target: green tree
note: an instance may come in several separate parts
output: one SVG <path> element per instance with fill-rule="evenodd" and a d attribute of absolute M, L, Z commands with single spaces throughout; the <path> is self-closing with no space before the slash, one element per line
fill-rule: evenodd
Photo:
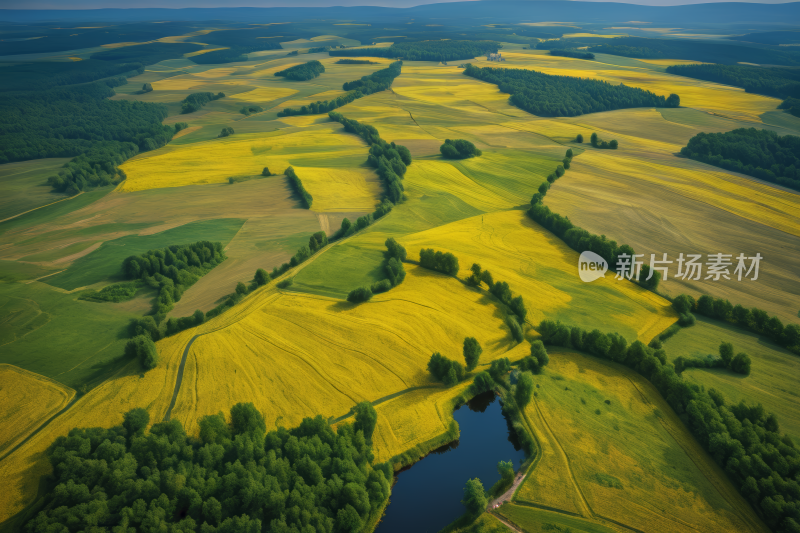
<path fill-rule="evenodd" d="M 745 353 L 740 353 L 735 356 L 731 362 L 730 367 L 732 371 L 746 376 L 750 374 L 751 368 L 751 360 L 749 356 Z"/>
<path fill-rule="evenodd" d="M 256 272 L 254 278 L 257 284 L 261 286 L 265 285 L 270 282 L 271 279 L 268 273 L 264 269 L 260 268 Z"/>
<path fill-rule="evenodd" d="M 347 301 L 353 303 L 360 303 L 365 302 L 371 299 L 373 295 L 372 290 L 368 287 L 360 287 L 353 290 L 349 293 L 347 297 Z"/>
<path fill-rule="evenodd" d="M 208 444 L 221 444 L 230 439 L 231 434 L 230 429 L 222 413 L 214 415 L 208 415 L 201 417 L 198 423 L 200 430 L 200 438 L 203 443 Z"/>
<path fill-rule="evenodd" d="M 732 343 L 726 342 L 722 342 L 719 347 L 719 354 L 726 368 L 730 368 L 734 355 L 734 347 Z"/>
<path fill-rule="evenodd" d="M 680 107 L 680 98 L 678 94 L 672 93 L 667 98 L 666 103 L 667 107 L 675 108 Z"/>
<path fill-rule="evenodd" d="M 264 168 L 261 175 L 264 176 L 268 177 L 273 175 L 268 168 L 269 167 L 264 167 Z"/>
<path fill-rule="evenodd" d="M 695 303 L 694 299 L 690 296 L 685 294 L 681 294 L 675 298 L 672 303 L 674 309 L 680 314 L 682 314 L 693 311 Z"/>
<path fill-rule="evenodd" d="M 238 282 L 235 289 L 235 292 L 240 295 L 245 295 L 247 292 L 247 288 L 244 283 L 240 282 Z"/>
<path fill-rule="evenodd" d="M 468 337 L 464 339 L 463 348 L 463 353 L 466 364 L 466 369 L 469 373 L 478 365 L 479 358 L 482 353 L 482 348 L 475 337 Z"/>
<path fill-rule="evenodd" d="M 523 372 L 518 376 L 515 392 L 515 400 L 518 406 L 522 409 L 527 406 L 531 399 L 534 386 L 533 378 L 529 372 Z"/>
<path fill-rule="evenodd" d="M 617 149 L 618 147 L 618 141 L 616 140 L 611 140 L 609 143 L 609 147 L 612 149 Z"/>
<path fill-rule="evenodd" d="M 148 412 L 142 408 L 135 408 L 123 415 L 123 426 L 127 433 L 129 439 L 135 436 L 142 435 L 147 427 L 150 418 Z"/>
<path fill-rule="evenodd" d="M 194 312 L 193 317 L 193 321 L 195 325 L 199 325 L 205 322 L 205 314 L 199 309 Z"/>
<path fill-rule="evenodd" d="M 467 482 L 464 488 L 464 496 L 461 503 L 466 507 L 469 513 L 474 514 L 478 514 L 484 511 L 488 503 L 483 485 L 478 478 L 474 478 L 467 481 Z"/>
<path fill-rule="evenodd" d="M 592 146 L 596 147 L 598 143 L 598 137 L 596 133 L 597 132 L 593 132 L 590 138 L 590 142 Z"/>
<path fill-rule="evenodd" d="M 578 143 L 582 143 L 584 142 L 584 138 L 583 138 L 582 134 L 578 134 L 576 137 L 575 141 Z"/>
<path fill-rule="evenodd" d="M 371 439 L 377 423 L 377 413 L 372 404 L 366 400 L 356 405 L 355 410 L 355 417 L 354 430 L 357 431 L 362 430 L 366 441 L 371 443 Z"/>
<path fill-rule="evenodd" d="M 261 437 L 266 433 L 266 426 L 264 417 L 262 413 L 258 411 L 251 401 L 246 403 L 237 403 L 231 409 L 231 424 L 233 435 L 250 434 Z"/>

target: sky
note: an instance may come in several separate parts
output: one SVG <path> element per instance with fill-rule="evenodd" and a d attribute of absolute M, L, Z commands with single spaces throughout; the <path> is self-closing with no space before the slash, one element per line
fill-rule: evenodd
<path fill-rule="evenodd" d="M 0 0 L 0 9 L 84 9 L 117 8 L 127 9 L 134 8 L 191 8 L 244 7 L 318 7 L 341 6 L 359 6 L 410 7 L 418 5 L 456 1 L 470 1 L 468 0 L 307 0 L 138 0 L 134 2 L 117 0 Z M 622 3 L 659 6 L 738 1 L 773 4 L 788 3 L 792 0 L 649 0 L 615 0 Z M 608 0 L 582 0 L 586 1 L 610 1 Z"/>

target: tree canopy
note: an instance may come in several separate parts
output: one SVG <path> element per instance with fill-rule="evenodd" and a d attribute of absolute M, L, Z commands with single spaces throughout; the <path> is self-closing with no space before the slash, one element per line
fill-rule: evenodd
<path fill-rule="evenodd" d="M 274 76 L 284 77 L 290 80 L 299 81 L 306 81 L 318 77 L 320 74 L 325 72 L 324 66 L 317 60 L 313 60 L 300 65 L 296 65 L 281 71 L 275 72 Z"/>
<path fill-rule="evenodd" d="M 750 128 L 742 128 L 723 133 L 700 133 L 690 139 L 686 147 L 680 149 L 683 155 L 706 163 L 759 178 L 773 183 L 800 190 L 800 137 L 791 135 L 780 136 L 773 131 Z"/>
<path fill-rule="evenodd" d="M 462 159 L 474 157 L 482 155 L 481 150 L 477 149 L 473 143 L 469 141 L 461 139 L 454 140 L 446 139 L 444 144 L 441 145 L 440 150 L 443 157 L 450 159 Z"/>
<path fill-rule="evenodd" d="M 638 107 L 667 107 L 666 98 L 639 88 L 629 87 L 623 84 L 615 85 L 605 81 L 593 79 L 550 75 L 530 70 L 485 67 L 480 68 L 469 64 L 463 72 L 469 76 L 498 85 L 501 91 L 511 95 L 510 102 L 518 107 L 535 115 L 552 117 L 575 116 L 588 113 Z"/>
<path fill-rule="evenodd" d="M 53 488 L 43 496 L 41 510 L 24 525 L 27 532 L 104 530 L 109 531 L 201 531 L 205 533 L 259 533 L 263 531 L 321 531 L 333 533 L 356 533 L 381 510 L 387 500 L 392 472 L 388 465 L 374 465 L 368 435 L 375 426 L 375 411 L 358 406 L 355 424 L 343 424 L 335 431 L 323 417 L 305 418 L 296 429 L 280 428 L 267 433 L 263 415 L 250 403 L 232 406 L 229 424 L 221 413 L 200 419 L 200 439 L 189 437 L 177 420 L 156 423 L 146 432 L 149 416 L 143 408 L 125 413 L 122 426 L 110 428 L 72 429 L 67 436 L 60 436 L 48 451 L 54 478 Z"/>

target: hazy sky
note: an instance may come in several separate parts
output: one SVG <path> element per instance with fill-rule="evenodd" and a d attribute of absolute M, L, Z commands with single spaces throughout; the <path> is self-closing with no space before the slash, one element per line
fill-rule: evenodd
<path fill-rule="evenodd" d="M 83 9 L 116 8 L 128 9 L 133 8 L 176 8 L 251 7 L 303 7 L 358 6 L 366 5 L 392 7 L 408 7 L 425 4 L 440 3 L 451 1 L 467 1 L 465 0 L 434 0 L 430 1 L 420 0 L 137 0 L 133 2 L 116 0 L 0 0 L 0 9 Z M 626 0 L 619 3 L 628 3 L 646 5 L 678 5 L 733 1 L 747 1 L 753 3 L 790 3 L 784 0 Z M 607 0 L 585 0 L 589 1 L 609 1 Z"/>

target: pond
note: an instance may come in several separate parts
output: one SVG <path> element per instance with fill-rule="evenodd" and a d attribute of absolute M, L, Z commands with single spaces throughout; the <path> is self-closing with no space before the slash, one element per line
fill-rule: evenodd
<path fill-rule="evenodd" d="M 407 469 L 399 472 L 384 516 L 375 533 L 427 532 L 436 533 L 463 514 L 466 508 L 460 503 L 463 496 L 463 487 L 468 479 L 479 478 L 487 491 L 500 477 L 496 467 L 499 461 L 513 461 L 516 472 L 526 457 L 517 441 L 515 432 L 501 410 L 500 402 L 491 391 L 478 396 L 454 412 L 454 417 L 460 428 L 460 439 L 437 450 Z"/>

